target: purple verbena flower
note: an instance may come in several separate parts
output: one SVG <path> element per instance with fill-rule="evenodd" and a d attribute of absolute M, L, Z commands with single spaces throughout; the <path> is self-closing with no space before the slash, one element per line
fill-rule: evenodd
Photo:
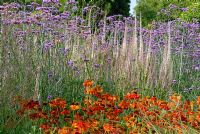
<path fill-rule="evenodd" d="M 52 95 L 48 95 L 47 99 L 49 100 L 52 99 Z"/>

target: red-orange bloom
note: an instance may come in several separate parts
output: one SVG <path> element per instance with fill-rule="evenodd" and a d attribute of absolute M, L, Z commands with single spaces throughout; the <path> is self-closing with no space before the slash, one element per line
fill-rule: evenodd
<path fill-rule="evenodd" d="M 169 97 L 171 101 L 175 103 L 179 103 L 182 97 L 179 95 L 173 94 L 175 95 L 173 95 Z"/>
<path fill-rule="evenodd" d="M 45 123 L 45 124 L 40 125 L 40 128 L 45 132 L 49 132 L 51 128 L 51 126 Z"/>
<path fill-rule="evenodd" d="M 25 103 L 24 101 L 22 105 L 24 109 L 28 109 L 29 110 L 34 109 L 38 109 L 39 107 L 39 102 L 37 101 L 31 100 L 26 102 Z"/>
<path fill-rule="evenodd" d="M 91 80 L 85 80 L 83 84 L 84 87 L 91 87 L 93 85 L 93 81 Z"/>
<path fill-rule="evenodd" d="M 80 105 L 76 104 L 72 104 L 71 106 L 70 104 L 70 109 L 73 111 L 79 110 L 80 109 Z"/>
<path fill-rule="evenodd" d="M 65 108 L 66 104 L 66 101 L 65 100 L 60 98 L 57 98 L 49 102 L 50 107 L 56 107 Z"/>
<path fill-rule="evenodd" d="M 39 113 L 33 113 L 29 115 L 30 118 L 34 120 L 42 118 L 47 119 L 48 117 L 46 113 L 42 112 L 37 112 Z"/>
<path fill-rule="evenodd" d="M 72 132 L 71 128 L 65 127 L 62 128 L 58 130 L 58 134 L 68 134 Z"/>
<path fill-rule="evenodd" d="M 123 109 L 128 109 L 130 104 L 128 101 L 122 100 L 119 104 L 118 106 Z"/>
<path fill-rule="evenodd" d="M 135 93 L 129 93 L 125 96 L 124 97 L 124 98 L 129 99 L 139 99 L 140 97 L 140 95 Z"/>
<path fill-rule="evenodd" d="M 200 96 L 197 96 L 197 101 L 196 99 L 197 105 L 200 105 Z"/>
<path fill-rule="evenodd" d="M 79 120 L 74 120 L 72 124 L 72 127 L 77 129 L 82 133 L 87 132 L 87 131 L 90 127 L 91 126 L 87 123 Z"/>
<path fill-rule="evenodd" d="M 60 113 L 62 115 L 66 115 L 70 113 L 69 110 L 66 109 L 64 110 Z"/>
<path fill-rule="evenodd" d="M 196 119 L 200 124 L 200 112 L 197 116 L 196 114 Z"/>
<path fill-rule="evenodd" d="M 84 93 L 87 94 L 93 95 L 97 93 L 97 91 L 96 90 L 92 88 L 93 89 L 85 89 Z"/>
<path fill-rule="evenodd" d="M 105 123 L 103 126 L 104 131 L 107 132 L 112 132 L 114 130 L 113 126 L 108 123 Z"/>

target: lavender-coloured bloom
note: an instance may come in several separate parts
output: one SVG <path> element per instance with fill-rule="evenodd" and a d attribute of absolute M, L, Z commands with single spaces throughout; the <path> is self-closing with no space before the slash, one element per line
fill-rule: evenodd
<path fill-rule="evenodd" d="M 4 10 L 4 6 L 0 6 L 0 10 Z"/>
<path fill-rule="evenodd" d="M 172 84 L 176 84 L 177 82 L 177 80 L 173 80 L 172 83 Z"/>
<path fill-rule="evenodd" d="M 48 95 L 47 99 L 49 100 L 52 99 L 52 95 Z"/>
<path fill-rule="evenodd" d="M 99 68 L 100 66 L 100 64 L 95 63 L 94 66 L 95 68 Z"/>
<path fill-rule="evenodd" d="M 52 2 L 55 3 L 59 2 L 59 0 L 43 0 L 43 3 L 48 3 Z"/>
<path fill-rule="evenodd" d="M 44 50 L 47 51 L 52 47 L 53 47 L 53 43 L 48 41 L 44 43 Z"/>
<path fill-rule="evenodd" d="M 194 69 L 197 71 L 199 71 L 200 69 L 199 65 L 198 67 L 197 65 Z"/>
<path fill-rule="evenodd" d="M 169 8 L 172 9 L 178 8 L 177 7 L 177 6 L 173 4 L 170 4 Z"/>
<path fill-rule="evenodd" d="M 73 61 L 69 60 L 68 62 L 67 60 L 67 65 L 71 67 L 73 67 L 74 64 Z"/>
<path fill-rule="evenodd" d="M 74 0 L 68 0 L 68 4 L 76 4 L 76 1 Z"/>
<path fill-rule="evenodd" d="M 188 11 L 188 8 L 181 8 L 181 11 L 185 12 Z"/>
<path fill-rule="evenodd" d="M 110 65 L 111 62 L 111 58 L 108 58 L 107 61 Z"/>
<path fill-rule="evenodd" d="M 77 6 L 73 6 L 72 10 L 75 11 L 79 10 L 78 9 L 78 7 Z"/>
<path fill-rule="evenodd" d="M 194 65 L 193 67 L 195 71 L 199 71 L 200 69 L 200 65 Z"/>

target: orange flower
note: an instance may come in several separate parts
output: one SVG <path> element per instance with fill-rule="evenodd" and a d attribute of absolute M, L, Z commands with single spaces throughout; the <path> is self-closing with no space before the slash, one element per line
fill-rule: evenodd
<path fill-rule="evenodd" d="M 95 89 L 85 89 L 84 93 L 87 94 L 93 95 L 97 93 Z"/>
<path fill-rule="evenodd" d="M 197 100 L 196 101 L 197 105 L 200 105 L 200 96 L 197 96 Z"/>
<path fill-rule="evenodd" d="M 66 101 L 60 98 L 57 98 L 49 102 L 50 107 L 56 107 L 65 108 L 66 104 Z"/>
<path fill-rule="evenodd" d="M 69 110 L 66 109 L 64 110 L 60 113 L 62 115 L 66 115 L 70 113 Z"/>
<path fill-rule="evenodd" d="M 91 80 L 85 80 L 83 84 L 84 87 L 91 87 L 93 85 L 93 81 Z"/>
<path fill-rule="evenodd" d="M 37 109 L 39 108 L 39 102 L 38 101 L 30 100 L 28 101 L 26 101 L 22 102 L 22 106 L 23 108 L 28 110 Z"/>
<path fill-rule="evenodd" d="M 128 109 L 128 108 L 130 104 L 130 103 L 124 100 L 122 100 L 119 104 L 118 106 L 123 109 Z"/>
<path fill-rule="evenodd" d="M 132 102 L 134 103 L 130 104 L 130 108 L 131 108 L 135 109 L 137 106 L 137 102 Z"/>
<path fill-rule="evenodd" d="M 58 130 L 58 134 L 68 134 L 72 132 L 72 130 L 70 128 L 64 127 Z"/>
<path fill-rule="evenodd" d="M 97 85 L 94 89 L 97 93 L 102 93 L 103 92 L 103 88 L 101 86 Z"/>
<path fill-rule="evenodd" d="M 197 116 L 196 114 L 196 119 L 200 124 L 200 112 Z"/>
<path fill-rule="evenodd" d="M 93 119 L 89 120 L 90 121 L 89 124 L 90 122 L 90 127 L 93 129 L 98 129 L 98 126 L 99 122 L 97 120 Z"/>
<path fill-rule="evenodd" d="M 72 104 L 71 106 L 70 104 L 70 109 L 73 111 L 75 111 L 79 109 L 80 109 L 80 105 L 76 104 Z"/>
<path fill-rule="evenodd" d="M 169 97 L 171 101 L 175 103 L 179 103 L 182 97 L 179 95 L 175 94 Z"/>
<path fill-rule="evenodd" d="M 124 97 L 124 98 L 129 99 L 139 99 L 140 97 L 140 95 L 135 93 L 129 93 L 125 96 Z"/>
<path fill-rule="evenodd" d="M 108 100 L 111 102 L 116 101 L 118 100 L 117 96 L 108 96 Z"/>
<path fill-rule="evenodd" d="M 72 124 L 72 127 L 79 130 L 79 132 L 83 133 L 87 131 L 90 127 L 91 126 L 87 123 L 79 120 L 74 120 Z"/>
<path fill-rule="evenodd" d="M 104 131 L 107 132 L 112 132 L 114 130 L 113 126 L 108 123 L 105 123 L 103 126 Z"/>
<path fill-rule="evenodd" d="M 46 132 L 50 131 L 51 127 L 51 126 L 45 123 L 41 125 L 40 124 L 40 128 L 44 131 Z"/>
<path fill-rule="evenodd" d="M 42 112 L 37 112 L 39 113 L 33 113 L 29 115 L 30 119 L 36 120 L 42 118 L 47 119 L 48 117 L 46 113 Z"/>
<path fill-rule="evenodd" d="M 92 104 L 92 100 L 89 98 L 85 98 L 84 100 L 83 98 L 83 103 L 86 105 L 91 105 Z"/>

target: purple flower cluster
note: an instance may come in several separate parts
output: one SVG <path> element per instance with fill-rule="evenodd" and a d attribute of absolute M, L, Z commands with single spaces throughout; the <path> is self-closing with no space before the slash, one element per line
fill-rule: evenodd
<path fill-rule="evenodd" d="M 122 49 L 126 50 L 126 55 L 130 57 L 131 64 L 134 64 L 135 57 L 133 57 L 131 48 L 133 44 L 135 35 L 136 35 L 138 45 L 140 42 L 140 36 L 143 42 L 145 51 L 149 45 L 156 56 L 159 56 L 162 52 L 165 46 L 169 43 L 168 30 L 169 30 L 168 23 L 154 22 L 151 30 L 140 27 L 138 21 L 131 17 L 124 17 L 120 15 L 109 16 L 104 18 L 104 17 L 98 8 L 94 6 L 90 6 L 83 8 L 82 14 L 80 16 L 73 13 L 78 9 L 75 0 L 70 0 L 66 5 L 66 11 L 62 13 L 58 13 L 58 9 L 55 7 L 47 4 L 42 6 L 34 3 L 27 5 L 35 10 L 33 12 L 25 11 L 20 11 L 21 5 L 15 3 L 9 4 L 5 4 L 0 7 L 3 28 L 3 30 L 8 30 L 7 32 L 11 33 L 14 38 L 12 42 L 16 42 L 17 46 L 24 48 L 28 46 L 38 53 L 42 51 L 42 57 L 48 59 L 55 60 L 56 65 L 59 65 L 60 70 L 64 70 L 62 66 L 67 66 L 79 74 L 81 72 L 85 70 L 85 63 L 91 66 L 90 67 L 96 71 L 100 68 L 108 67 L 108 64 L 117 68 L 119 65 L 117 61 Z M 179 56 L 183 54 L 183 65 L 185 70 L 192 70 L 199 71 L 200 60 L 200 24 L 197 22 L 189 23 L 178 19 L 170 22 L 170 40 L 172 55 L 175 56 Z M 58 0 L 43 0 L 44 3 L 54 2 L 58 2 Z M 177 8 L 175 5 L 170 5 L 169 11 Z M 168 14 L 167 10 L 163 9 L 161 12 Z M 85 58 L 81 58 L 84 54 Z M 126 49 L 123 49 L 125 45 Z M 27 51 L 29 49 L 23 49 Z M 172 82 L 176 84 L 176 81 Z"/>

